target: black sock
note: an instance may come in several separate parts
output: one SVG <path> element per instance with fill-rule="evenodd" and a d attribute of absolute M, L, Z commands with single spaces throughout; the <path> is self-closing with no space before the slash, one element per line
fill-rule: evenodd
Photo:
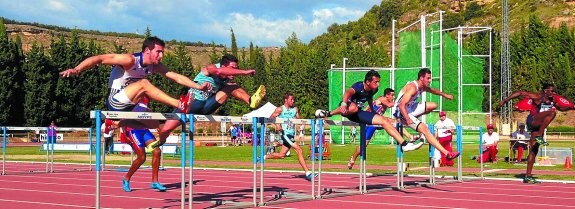
<path fill-rule="evenodd" d="M 401 146 L 406 146 L 408 143 L 405 139 L 401 144 Z"/>

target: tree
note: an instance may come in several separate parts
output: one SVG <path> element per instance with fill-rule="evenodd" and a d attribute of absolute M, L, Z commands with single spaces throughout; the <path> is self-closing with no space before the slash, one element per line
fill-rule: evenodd
<path fill-rule="evenodd" d="M 144 33 L 144 39 L 148 38 L 152 36 L 151 27 L 150 29 L 149 24 L 146 28 L 145 32 Z"/>
<path fill-rule="evenodd" d="M 0 17 L 0 86 L 2 89 L 0 92 L 0 123 L 6 125 L 21 125 L 23 118 L 23 111 L 22 113 L 24 99 L 23 92 L 23 88 L 24 76 L 21 67 L 24 59 L 20 46 L 16 43 L 9 40 L 3 20 Z"/>
<path fill-rule="evenodd" d="M 238 48 L 235 35 L 233 30 L 234 29 L 230 28 L 231 36 L 231 51 L 232 55 L 236 56 L 237 58 L 238 56 Z"/>
<path fill-rule="evenodd" d="M 57 80 L 53 79 L 52 68 L 49 58 L 44 54 L 43 47 L 35 43 L 33 43 L 31 50 L 26 54 L 27 60 L 24 65 L 23 68 L 26 73 L 26 81 L 24 85 L 26 89 L 24 107 L 24 112 L 26 120 L 25 125 L 28 126 L 43 126 L 49 124 L 52 119 L 47 117 L 53 109 L 51 108 L 52 98 L 55 98 L 55 94 L 53 90 L 55 88 Z"/>

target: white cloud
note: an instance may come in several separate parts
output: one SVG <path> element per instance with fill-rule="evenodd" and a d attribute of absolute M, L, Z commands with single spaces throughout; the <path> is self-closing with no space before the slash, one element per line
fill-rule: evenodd
<path fill-rule="evenodd" d="M 338 23 L 344 23 L 350 20 L 356 20 L 362 16 L 365 12 L 360 10 L 351 10 L 342 7 L 328 8 L 312 10 L 308 21 L 301 15 L 296 15 L 291 18 L 281 18 L 271 19 L 268 17 L 257 17 L 250 13 L 231 13 L 223 22 L 219 21 L 207 26 L 209 31 L 218 35 L 218 36 L 225 37 L 230 35 L 229 28 L 232 27 L 238 40 L 243 40 L 247 42 L 252 41 L 257 45 L 283 45 L 286 39 L 294 32 L 300 40 L 307 42 L 316 36 L 326 31 L 327 27 L 335 22 Z"/>
<path fill-rule="evenodd" d="M 69 12 L 69 8 L 67 4 L 66 6 L 66 3 L 58 0 L 51 0 L 48 2 L 48 6 L 47 9 L 50 10 L 54 12 Z"/>

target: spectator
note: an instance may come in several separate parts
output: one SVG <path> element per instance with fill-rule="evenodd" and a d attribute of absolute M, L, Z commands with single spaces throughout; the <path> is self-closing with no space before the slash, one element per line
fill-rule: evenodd
<path fill-rule="evenodd" d="M 440 120 L 435 123 L 435 128 L 436 126 L 437 130 L 434 137 L 438 138 L 439 142 L 444 148 L 450 152 L 454 151 L 453 150 L 452 145 L 452 137 L 455 132 L 454 130 L 455 126 L 454 122 L 450 119 L 446 117 L 446 113 L 442 111 L 439 114 Z M 440 166 L 442 167 L 447 166 L 453 166 L 455 160 L 451 159 L 446 159 L 446 155 L 442 153 L 441 154 L 441 162 Z"/>
<path fill-rule="evenodd" d="M 231 125 L 229 130 L 231 135 L 231 139 L 232 145 L 236 145 L 237 143 L 237 132 L 238 134 L 237 130 L 238 130 L 233 123 L 232 125 Z"/>
<path fill-rule="evenodd" d="M 104 137 L 105 143 L 104 151 L 106 155 L 109 155 L 113 150 L 113 141 L 114 129 L 114 125 L 110 123 L 107 126 L 106 123 L 103 123 L 101 127 L 101 131 L 102 131 Z"/>
<path fill-rule="evenodd" d="M 518 126 L 518 130 L 512 133 L 511 135 L 512 139 L 510 142 L 511 147 L 513 151 L 513 158 L 515 155 L 515 151 L 517 151 L 517 157 L 515 161 L 515 163 L 521 163 L 522 161 L 523 151 L 527 148 L 528 144 L 527 144 L 530 138 L 530 136 L 529 132 L 525 131 L 525 124 L 521 122 Z"/>
<path fill-rule="evenodd" d="M 56 126 L 54 121 L 53 120 L 48 128 L 47 139 L 48 144 L 49 143 L 54 143 L 56 142 L 57 132 L 57 126 Z"/>
<path fill-rule="evenodd" d="M 476 160 L 479 162 L 491 162 L 496 163 L 497 161 L 497 145 L 499 141 L 499 136 L 497 132 L 494 132 L 494 128 L 493 124 L 488 124 L 487 127 L 487 133 L 484 133 L 482 137 L 483 141 L 483 154 Z"/>

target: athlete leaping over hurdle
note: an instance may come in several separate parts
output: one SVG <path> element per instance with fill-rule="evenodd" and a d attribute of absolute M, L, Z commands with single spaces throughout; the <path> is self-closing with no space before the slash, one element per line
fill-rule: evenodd
<path fill-rule="evenodd" d="M 429 92 L 436 95 L 442 96 L 449 100 L 454 99 L 452 95 L 440 91 L 436 89 L 430 88 L 431 78 L 431 71 L 427 68 L 422 68 L 418 73 L 418 79 L 407 83 L 400 92 L 394 106 L 395 110 L 394 117 L 399 118 L 401 123 L 424 135 L 430 144 L 444 154 L 448 160 L 453 159 L 459 156 L 460 152 L 451 152 L 445 149 L 431 133 L 426 124 L 421 122 L 418 118 L 422 115 L 427 114 L 437 108 L 437 104 L 433 102 L 427 102 L 421 103 L 416 101 L 423 92 Z"/>
<path fill-rule="evenodd" d="M 370 70 L 366 74 L 363 82 L 357 82 L 352 85 L 352 87 L 345 91 L 343 97 L 340 107 L 330 112 L 323 110 L 317 110 L 315 116 L 319 118 L 326 117 L 339 114 L 347 118 L 351 121 L 359 123 L 363 123 L 369 125 L 377 125 L 383 127 L 387 133 L 395 139 L 401 146 L 402 151 L 410 151 L 418 149 L 423 145 L 423 142 L 409 141 L 404 140 L 399 132 L 395 128 L 389 119 L 376 113 L 372 108 L 373 104 L 373 97 L 378 90 L 380 82 L 380 76 L 378 72 L 374 70 Z M 367 110 L 361 110 L 366 102 L 368 103 Z"/>

